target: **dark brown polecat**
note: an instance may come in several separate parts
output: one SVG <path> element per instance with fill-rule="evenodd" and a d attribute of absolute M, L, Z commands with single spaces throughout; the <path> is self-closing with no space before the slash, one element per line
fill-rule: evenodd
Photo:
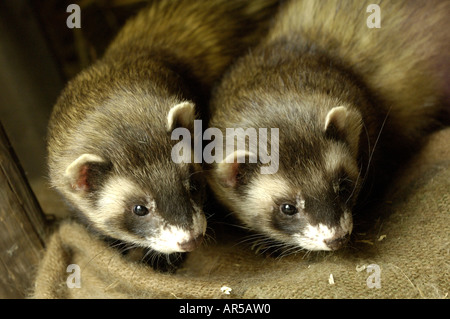
<path fill-rule="evenodd" d="M 191 251 L 199 245 L 205 233 L 206 221 L 202 206 L 204 185 L 199 167 L 189 163 L 174 164 L 170 155 L 174 144 L 170 133 L 177 127 L 190 127 L 208 95 L 210 87 L 217 81 L 232 60 L 256 43 L 265 30 L 278 1 L 271 0 L 217 0 L 213 1 L 191 0 L 154 1 L 126 24 L 108 48 L 103 57 L 68 83 L 55 105 L 49 124 L 48 141 L 48 162 L 51 185 L 59 191 L 76 210 L 80 219 L 94 232 L 105 237 L 166 254 Z"/>
<path fill-rule="evenodd" d="M 272 137 L 266 147 L 279 161 L 278 171 L 262 175 L 260 168 L 268 165 L 260 162 L 249 164 L 249 159 L 259 155 L 249 150 L 251 145 L 257 151 L 248 135 L 246 147 L 224 156 L 226 160 L 212 165 L 208 180 L 218 200 L 226 207 L 249 229 L 290 246 L 312 250 L 336 250 L 347 242 L 353 227 L 353 211 L 371 190 L 375 190 L 402 161 L 435 122 L 442 110 L 450 107 L 448 92 L 450 41 L 449 29 L 450 1 L 428 1 L 292 0 L 285 3 L 268 35 L 259 46 L 237 61 L 214 92 L 210 105 L 211 119 L 208 126 L 224 130 L 228 128 L 279 128 L 279 140 Z"/>

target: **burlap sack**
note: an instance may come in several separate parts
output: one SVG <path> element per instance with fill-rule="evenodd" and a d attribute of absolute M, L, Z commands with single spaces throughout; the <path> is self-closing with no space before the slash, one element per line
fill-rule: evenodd
<path fill-rule="evenodd" d="M 71 222 L 63 223 L 50 239 L 35 282 L 34 298 L 443 298 L 448 297 L 450 286 L 450 237 L 450 128 L 433 135 L 422 151 L 410 162 L 391 189 L 389 197 L 377 207 L 379 215 L 370 221 L 372 226 L 363 231 L 356 226 L 354 239 L 349 248 L 341 251 L 291 255 L 281 258 L 250 249 L 242 240 L 242 233 L 229 231 L 225 225 L 216 229 L 216 240 L 189 255 L 182 267 L 174 275 L 156 272 L 146 265 L 130 261 L 91 235 L 81 226 Z M 66 281 L 73 272 L 66 272 L 69 264 L 79 265 L 81 272 L 80 288 L 69 288 Z M 226 294 L 220 289 L 224 286 L 231 288 L 231 292 Z"/>

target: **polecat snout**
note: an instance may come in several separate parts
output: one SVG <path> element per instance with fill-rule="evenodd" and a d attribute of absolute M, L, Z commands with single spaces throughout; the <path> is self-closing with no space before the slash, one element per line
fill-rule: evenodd
<path fill-rule="evenodd" d="M 232 0 L 205 1 L 197 0 L 155 1 L 126 24 L 101 59 L 69 82 L 56 103 L 49 124 L 48 145 L 50 182 L 76 209 L 80 218 L 90 229 L 103 236 L 164 253 L 192 251 L 201 243 L 206 230 L 206 219 L 203 212 L 204 184 L 201 169 L 196 164 L 174 163 L 171 156 L 172 148 L 176 142 L 171 139 L 171 132 L 178 127 L 190 128 L 209 94 L 209 88 L 221 75 L 234 58 L 255 43 L 266 28 L 277 0 L 244 1 Z"/>
<path fill-rule="evenodd" d="M 449 2 L 436 2 L 324 1 L 293 0 L 285 3 L 268 35 L 258 47 L 236 62 L 214 92 L 210 106 L 211 118 L 208 126 L 220 128 L 223 132 L 227 128 L 279 128 L 279 139 L 269 138 L 267 149 L 278 150 L 279 164 L 278 171 L 273 174 L 261 174 L 262 163 L 248 163 L 255 145 L 248 136 L 245 148 L 226 155 L 226 160 L 214 164 L 207 179 L 219 201 L 226 207 L 247 227 L 274 240 L 293 246 L 310 250 L 334 250 L 343 246 L 349 238 L 353 228 L 352 213 L 369 191 L 383 183 L 414 146 L 419 145 L 424 132 L 432 125 L 445 104 L 446 82 L 448 75 L 449 45 L 448 26 Z M 381 28 L 369 28 L 366 22 L 369 17 L 368 6 L 378 3 L 381 12 Z"/>

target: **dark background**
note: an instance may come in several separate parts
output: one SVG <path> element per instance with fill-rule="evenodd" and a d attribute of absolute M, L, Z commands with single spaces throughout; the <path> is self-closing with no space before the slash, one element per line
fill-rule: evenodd
<path fill-rule="evenodd" d="M 57 98 L 67 81 L 102 55 L 107 46 L 124 23 L 149 1 L 139 0 L 85 0 L 81 1 L 41 0 L 1 0 L 0 5 L 0 122 L 4 127 L 30 183 L 45 213 L 60 216 L 66 213 L 65 205 L 60 202 L 59 197 L 48 187 L 46 161 L 46 133 L 49 116 Z M 81 10 L 81 28 L 68 29 L 66 21 L 72 12 L 66 12 L 68 6 L 73 3 L 78 4 Z"/>

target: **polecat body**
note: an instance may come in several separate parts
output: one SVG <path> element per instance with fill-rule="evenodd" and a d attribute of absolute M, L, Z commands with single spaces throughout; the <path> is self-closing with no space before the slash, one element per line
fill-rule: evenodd
<path fill-rule="evenodd" d="M 49 171 L 51 183 L 76 209 L 80 218 L 95 232 L 103 236 L 163 253 L 183 252 L 192 250 L 200 244 L 206 229 L 206 219 L 203 211 L 204 185 L 199 167 L 194 164 L 174 163 L 171 157 L 172 146 L 171 131 L 178 126 L 190 128 L 202 102 L 207 99 L 209 88 L 222 74 L 231 61 L 245 49 L 255 43 L 268 21 L 276 2 L 271 0 L 251 1 L 201 1 L 195 0 L 169 1 L 154 2 L 126 24 L 101 59 L 69 82 L 56 103 L 50 120 L 48 137 Z"/>
<path fill-rule="evenodd" d="M 412 148 L 419 143 L 425 131 L 435 123 L 436 118 L 444 106 L 449 107 L 446 96 L 449 54 L 448 18 L 450 3 L 430 1 L 419 2 L 343 1 L 322 1 L 294 0 L 286 3 L 276 18 L 274 25 L 260 45 L 234 65 L 214 92 L 210 106 L 211 118 L 208 126 L 220 128 L 279 128 L 278 151 L 279 167 L 275 174 L 260 174 L 262 163 L 250 164 L 247 160 L 256 154 L 249 152 L 250 141 L 245 148 L 227 156 L 227 160 L 213 165 L 207 179 L 215 195 L 245 226 L 276 241 L 310 250 L 332 250 L 340 248 L 347 242 L 353 227 L 352 212 L 371 188 L 381 184 Z M 381 10 L 381 28 L 369 29 L 366 24 L 368 5 L 377 3 Z M 247 158 L 246 164 L 236 162 L 240 158 Z M 269 144 L 275 145 L 273 136 Z"/>

